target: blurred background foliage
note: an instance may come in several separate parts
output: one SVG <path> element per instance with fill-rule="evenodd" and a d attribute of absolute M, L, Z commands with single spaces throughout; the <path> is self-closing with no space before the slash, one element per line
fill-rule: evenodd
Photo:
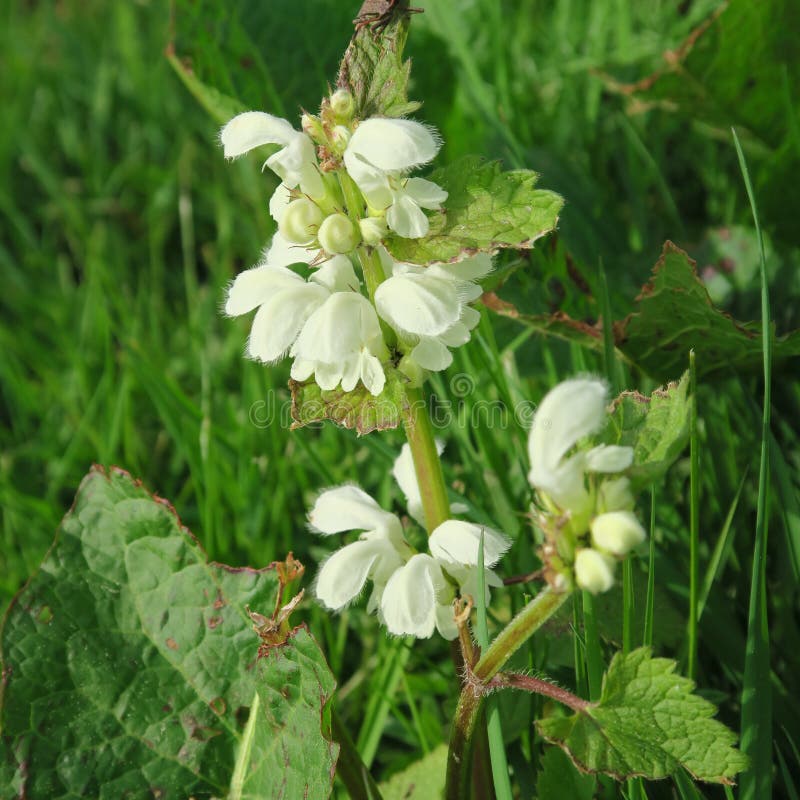
<path fill-rule="evenodd" d="M 242 358 L 249 322 L 220 317 L 224 288 L 237 272 L 255 262 L 273 230 L 266 205 L 274 184 L 255 157 L 226 165 L 217 142 L 218 127 L 188 93 L 164 56 L 173 50 L 203 80 L 248 106 L 295 119 L 301 108 L 316 110 L 351 33 L 357 6 L 336 0 L 217 0 L 3 2 L 0 30 L 0 267 L 2 274 L 0 341 L 0 607 L 4 607 L 39 562 L 90 463 L 120 464 L 173 503 L 215 560 L 261 566 L 293 550 L 312 573 L 329 548 L 306 531 L 305 509 L 316 490 L 354 478 L 383 501 L 399 508 L 389 469 L 402 440 L 398 433 L 360 438 L 332 426 L 289 432 L 287 366 L 266 369 Z M 751 217 L 729 130 L 736 125 L 749 162 L 768 246 L 773 315 L 779 334 L 798 328 L 800 217 L 800 6 L 794 0 L 685 0 L 679 2 L 497 0 L 429 1 L 413 20 L 407 53 L 413 58 L 411 97 L 425 101 L 418 117 L 438 127 L 446 141 L 440 161 L 475 152 L 534 169 L 567 200 L 558 235 L 504 267 L 518 268 L 498 293 L 526 313 L 562 312 L 593 325 L 600 318 L 599 264 L 606 270 L 613 319 L 627 315 L 668 238 L 692 255 L 715 303 L 741 321 L 759 318 L 757 249 Z M 525 460 L 526 409 L 558 378 L 603 366 L 598 353 L 540 335 L 489 311 L 449 372 L 434 379 L 439 418 L 446 421 L 448 480 L 471 503 L 473 516 L 515 536 L 508 573 L 534 569 Z M 738 728 L 757 487 L 761 373 L 718 369 L 699 389 L 701 449 L 701 570 L 707 593 L 701 620 L 699 685 L 721 706 L 724 720 Z M 435 640 L 415 645 L 406 671 L 387 668 L 404 643 L 389 640 L 360 609 L 330 618 L 308 602 L 304 610 L 340 681 L 339 706 L 366 756 L 386 776 L 446 739 L 453 676 L 445 644 Z M 796 358 L 775 367 L 769 585 L 775 705 L 775 754 L 780 796 L 792 797 L 800 740 L 798 601 L 800 518 L 797 496 L 799 393 Z M 682 658 L 687 597 L 688 459 L 677 464 L 656 497 L 657 652 Z M 524 797 L 534 793 L 536 743 L 528 726 L 531 698 L 508 697 L 505 731 Z M 572 683 L 573 653 L 567 618 L 525 653 L 526 665 Z M 608 642 L 620 641 L 620 597 L 610 595 L 604 617 Z M 624 369 L 622 386 L 648 391 L 658 385 L 654 377 Z M 493 610 L 503 620 L 522 599 L 516 595 Z M 670 784 L 648 787 L 648 797 L 670 796 Z"/>

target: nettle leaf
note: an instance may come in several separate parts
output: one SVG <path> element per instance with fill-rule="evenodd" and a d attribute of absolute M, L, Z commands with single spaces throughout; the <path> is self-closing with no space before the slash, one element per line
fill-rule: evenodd
<path fill-rule="evenodd" d="M 634 449 L 634 461 L 628 475 L 637 490 L 655 482 L 663 476 L 685 447 L 688 440 L 689 402 L 689 375 L 687 370 L 680 379 L 656 390 L 648 397 L 636 392 L 623 392 L 614 400 L 606 437 L 609 443 L 629 446 Z"/>
<path fill-rule="evenodd" d="M 338 749 L 325 736 L 324 713 L 334 684 L 323 658 L 307 631 L 298 628 L 280 645 L 257 660 L 260 645 L 244 606 L 273 609 L 278 581 L 274 569 L 232 568 L 209 562 L 196 540 L 180 523 L 173 509 L 120 470 L 103 471 L 96 467 L 84 480 L 44 562 L 10 608 L 2 628 L 3 695 L 0 710 L 0 786 L 12 786 L 16 796 L 37 799 L 148 797 L 159 798 L 277 796 L 282 785 L 293 786 L 299 798 L 308 786 L 314 797 L 327 797 Z M 249 741 L 251 764 L 262 764 L 237 796 L 230 782 L 243 741 Z M 248 725 L 257 691 L 260 707 Z"/>
<path fill-rule="evenodd" d="M 337 80 L 337 87 L 349 89 L 355 99 L 355 118 L 365 119 L 371 116 L 400 117 L 416 111 L 422 104 L 408 100 L 407 91 L 411 64 L 410 60 L 404 61 L 402 56 L 407 37 L 410 17 L 407 0 L 393 3 L 389 0 L 367 1 L 361 8 L 360 16 L 368 23 L 370 13 L 380 14 L 384 11 L 389 16 L 384 28 L 377 18 L 373 24 L 364 24 L 354 35 L 342 59 Z"/>
<path fill-rule="evenodd" d="M 626 655 L 619 653 L 615 656 L 605 676 L 600 700 L 569 716 L 556 716 L 537 721 L 537 728 L 545 739 L 560 746 L 582 770 L 592 773 L 605 773 L 621 780 L 635 775 L 658 780 L 674 774 L 683 766 L 698 780 L 732 785 L 734 776 L 748 767 L 747 757 L 735 749 L 736 735 L 713 717 L 717 709 L 708 701 L 693 693 L 694 682 L 675 673 L 677 664 L 670 659 L 653 658 L 649 648 L 640 648 Z"/>
<path fill-rule="evenodd" d="M 373 396 L 360 382 L 352 392 L 346 392 L 340 388 L 332 390 L 323 390 L 312 380 L 301 383 L 290 380 L 289 385 L 292 396 L 292 429 L 330 421 L 348 429 L 355 429 L 359 435 L 398 427 L 401 423 L 405 400 L 404 385 L 408 380 L 396 370 L 384 366 L 386 374 L 386 386 L 379 396 Z"/>
<path fill-rule="evenodd" d="M 476 156 L 468 156 L 433 172 L 428 178 L 449 192 L 444 211 L 431 215 L 429 234 L 420 239 L 408 239 L 394 235 L 383 243 L 396 260 L 418 264 L 456 261 L 479 252 L 493 252 L 503 248 L 531 249 L 536 240 L 555 229 L 564 200 L 552 191 L 536 189 L 537 173 L 529 170 L 503 171 L 499 162 L 488 162 Z"/>
<path fill-rule="evenodd" d="M 689 349 L 695 349 L 698 375 L 761 369 L 763 356 L 760 323 L 739 323 L 714 306 L 705 287 L 695 269 L 696 263 L 683 251 L 668 240 L 648 282 L 641 290 L 636 311 L 614 326 L 616 344 L 630 360 L 652 375 L 665 378 L 682 372 L 687 365 Z M 774 340 L 773 357 L 777 363 L 786 358 L 800 356 L 800 330 Z"/>

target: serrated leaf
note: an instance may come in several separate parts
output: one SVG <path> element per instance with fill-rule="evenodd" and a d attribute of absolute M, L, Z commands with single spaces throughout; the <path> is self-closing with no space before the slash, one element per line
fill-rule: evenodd
<path fill-rule="evenodd" d="M 246 110 L 245 106 L 238 101 L 205 84 L 174 54 L 169 53 L 167 58 L 178 76 L 189 91 L 206 111 L 220 124 L 224 124 L 238 114 Z"/>
<path fill-rule="evenodd" d="M 303 626 L 290 633 L 285 643 L 269 648 L 260 655 L 257 665 L 257 691 L 259 700 L 251 738 L 243 737 L 243 746 L 247 747 L 247 757 L 242 761 L 244 780 L 240 794 L 231 793 L 230 800 L 262 800 L 266 797 L 326 798 L 330 793 L 338 746 L 331 743 L 328 700 L 333 694 L 335 682 L 315 641 Z"/>
<path fill-rule="evenodd" d="M 695 350 L 698 377 L 710 374 L 760 369 L 763 361 L 761 327 L 758 323 L 740 323 L 714 306 L 702 281 L 696 273 L 695 264 L 684 251 L 668 240 L 648 282 L 637 299 L 637 310 L 614 327 L 616 345 L 632 361 L 654 376 L 667 379 L 686 370 L 690 348 Z M 800 330 L 774 339 L 773 357 L 777 363 L 786 358 L 800 356 Z"/>
<path fill-rule="evenodd" d="M 525 249 L 533 247 L 536 240 L 555 229 L 563 202 L 560 196 L 551 191 L 536 189 L 537 173 L 527 170 L 503 171 L 499 162 L 488 162 L 476 156 L 468 156 L 432 173 L 428 178 L 449 192 L 444 210 L 430 216 L 430 232 L 422 239 L 407 239 L 396 235 L 384 243 L 395 260 L 419 264 L 455 261 L 478 252 L 493 252 L 503 248 Z"/>
<path fill-rule="evenodd" d="M 441 744 L 418 761 L 412 764 L 386 781 L 381 783 L 379 787 L 383 800 L 441 800 L 444 791 L 448 748 L 445 744 Z"/>
<path fill-rule="evenodd" d="M 657 481 L 667 470 L 684 449 L 688 439 L 689 399 L 688 395 L 689 375 L 686 371 L 679 381 L 670 383 L 656 390 L 648 397 L 634 391 L 621 393 L 613 402 L 606 438 L 608 443 L 630 446 L 634 451 L 633 465 L 628 474 L 636 490 L 640 489 Z"/>
<path fill-rule="evenodd" d="M 604 678 L 600 700 L 569 716 L 556 716 L 537 721 L 537 728 L 544 738 L 565 750 L 579 767 L 587 772 L 608 774 L 620 779 L 636 776 L 659 779 L 674 775 L 682 766 L 701 781 L 731 784 L 735 775 L 747 767 L 747 757 L 735 749 L 736 735 L 713 717 L 717 710 L 710 702 L 693 693 L 694 682 L 675 673 L 677 664 L 669 659 L 653 658 L 649 648 L 640 648 L 626 655 L 619 653 L 615 656 Z"/>
<path fill-rule="evenodd" d="M 259 642 L 243 607 L 273 609 L 277 582 L 274 570 L 235 569 L 208 562 L 198 543 L 180 523 L 173 509 L 119 469 L 106 473 L 96 468 L 85 478 L 44 562 L 9 610 L 2 628 L 3 695 L 0 710 L 0 797 L 7 787 L 30 800 L 137 797 L 173 798 L 226 796 L 255 691 L 266 692 L 279 675 L 291 672 L 303 685 L 316 680 L 316 694 L 287 692 L 284 705 L 261 723 L 271 731 L 271 749 L 257 751 L 274 762 L 270 782 L 260 786 L 261 796 L 275 796 L 282 782 L 329 786 L 337 749 L 309 719 L 319 720 L 332 684 L 320 651 L 313 654 L 304 634 L 298 634 L 279 651 L 283 667 L 264 660 L 254 669 Z M 304 720 L 303 740 L 295 739 L 296 720 Z M 314 668 L 298 662 L 303 656 Z"/>
<path fill-rule="evenodd" d="M 345 428 L 356 430 L 360 436 L 374 431 L 396 428 L 401 424 L 405 401 L 404 384 L 407 380 L 396 370 L 386 367 L 386 384 L 382 393 L 375 398 L 360 382 L 352 392 L 346 392 L 339 388 L 332 390 L 322 390 L 313 380 L 302 383 L 290 380 L 289 385 L 292 396 L 292 429 L 327 421 L 331 421 Z"/>
<path fill-rule="evenodd" d="M 408 101 L 407 92 L 411 61 L 403 61 L 403 51 L 408 33 L 410 15 L 407 11 L 408 1 L 402 1 L 395 4 L 388 23 L 384 26 L 366 24 L 355 33 L 342 59 L 336 86 L 349 89 L 354 97 L 356 118 L 365 119 L 371 116 L 400 117 L 413 112 L 420 107 L 420 103 Z M 369 4 L 365 2 L 362 14 Z"/>
<path fill-rule="evenodd" d="M 594 796 L 595 780 L 592 776 L 580 773 L 570 761 L 568 756 L 561 750 L 556 748 L 547 748 L 541 760 L 541 767 L 536 786 L 538 800 L 592 800 Z"/>

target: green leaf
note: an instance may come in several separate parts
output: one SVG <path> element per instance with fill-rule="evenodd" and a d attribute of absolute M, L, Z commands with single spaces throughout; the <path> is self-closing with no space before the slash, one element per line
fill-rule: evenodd
<path fill-rule="evenodd" d="M 446 745 L 441 744 L 418 761 L 412 764 L 383 783 L 379 787 L 383 800 L 438 800 L 442 798 L 445 785 L 446 766 L 448 749 Z"/>
<path fill-rule="evenodd" d="M 289 385 L 292 396 L 292 429 L 331 420 L 346 429 L 355 429 L 360 436 L 378 430 L 397 428 L 402 420 L 402 413 L 405 406 L 404 376 L 396 370 L 386 367 L 386 384 L 382 393 L 375 398 L 360 382 L 352 392 L 346 392 L 339 388 L 332 390 L 322 390 L 313 380 L 302 383 L 290 380 Z"/>
<path fill-rule="evenodd" d="M 664 246 L 662 255 L 654 268 L 651 280 L 643 288 L 639 297 L 637 310 L 615 326 L 616 345 L 629 359 L 654 376 L 664 379 L 683 372 L 688 361 L 688 350 L 695 349 L 698 377 L 714 373 L 761 370 L 762 364 L 761 326 L 757 323 L 740 323 L 714 306 L 702 281 L 696 273 L 695 264 L 684 251 L 668 241 Z M 800 330 L 775 338 L 773 355 L 776 361 L 800 355 Z"/>
<path fill-rule="evenodd" d="M 656 482 L 668 469 L 684 449 L 688 440 L 689 399 L 688 395 L 689 375 L 686 371 L 679 381 L 670 383 L 656 390 L 648 397 L 634 391 L 623 392 L 613 402 L 607 434 L 608 443 L 630 446 L 634 449 L 634 460 L 628 474 L 636 490 Z"/>
<path fill-rule="evenodd" d="M 468 156 L 432 173 L 429 179 L 449 192 L 444 211 L 431 215 L 429 234 L 420 239 L 408 239 L 397 236 L 388 239 L 384 244 L 396 260 L 418 264 L 428 264 L 436 261 L 451 262 L 479 252 L 493 252 L 502 248 L 524 249 L 533 247 L 536 240 L 555 229 L 563 202 L 560 196 L 551 191 L 535 189 L 537 173 L 527 170 L 502 171 L 499 162 L 488 162 L 476 156 Z"/>
<path fill-rule="evenodd" d="M 246 110 L 244 105 L 200 81 L 192 70 L 185 65 L 177 56 L 169 52 L 167 58 L 184 85 L 211 117 L 221 124 L 225 124 L 236 115 Z"/>
<path fill-rule="evenodd" d="M 9 610 L 1 634 L 4 689 L 0 711 L 0 786 L 13 786 L 18 795 L 33 799 L 89 798 L 227 796 L 235 763 L 243 741 L 250 741 L 251 762 L 272 766 L 258 771 L 259 785 L 248 779 L 251 796 L 276 796 L 282 783 L 299 788 L 294 796 L 303 796 L 304 786 L 329 790 L 338 748 L 324 737 L 322 717 L 333 684 L 325 662 L 309 635 L 301 627 L 257 662 L 258 641 L 244 607 L 273 609 L 277 583 L 275 569 L 232 568 L 209 562 L 196 540 L 180 523 L 172 507 L 118 469 L 105 473 L 97 467 L 85 478 L 44 562 Z M 243 735 L 257 691 L 263 713 L 255 717 L 249 739 Z M 274 689 L 286 686 L 279 698 Z"/>
<path fill-rule="evenodd" d="M 674 673 L 677 665 L 673 660 L 652 657 L 649 648 L 640 648 L 626 655 L 619 653 L 615 656 L 604 678 L 600 700 L 569 716 L 556 716 L 537 721 L 537 728 L 544 738 L 560 746 L 582 770 L 593 773 L 605 773 L 620 779 L 637 776 L 659 779 L 675 774 L 682 765 L 697 779 L 709 782 L 732 784 L 734 776 L 747 767 L 747 758 L 735 749 L 736 735 L 712 716 L 717 712 L 713 704 L 693 693 L 694 682 Z"/>
<path fill-rule="evenodd" d="M 547 748 L 541 760 L 541 769 L 537 782 L 537 794 L 538 800 L 563 800 L 567 798 L 571 800 L 594 800 L 595 780 L 592 776 L 584 774 L 578 771 L 563 751 L 556 748 Z"/>
<path fill-rule="evenodd" d="M 376 115 L 386 117 L 402 117 L 420 108 L 420 103 L 408 101 L 407 92 L 411 61 L 403 61 L 403 50 L 407 38 L 410 16 L 407 10 L 408 3 L 401 1 L 395 5 L 387 25 L 381 31 L 379 25 L 365 25 L 355 33 L 342 59 L 337 80 L 337 87 L 349 89 L 354 97 L 356 118 L 363 119 Z"/>

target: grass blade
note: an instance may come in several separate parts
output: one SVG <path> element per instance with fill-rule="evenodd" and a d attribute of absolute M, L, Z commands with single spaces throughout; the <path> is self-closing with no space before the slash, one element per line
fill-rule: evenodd
<path fill-rule="evenodd" d="M 697 666 L 698 630 L 699 542 L 699 456 L 697 426 L 697 388 L 695 354 L 692 349 L 689 355 L 690 387 L 690 503 L 690 588 L 689 611 L 687 628 L 688 648 L 688 660 L 687 671 L 690 678 L 695 679 Z"/>
<path fill-rule="evenodd" d="M 649 547 L 648 574 L 644 625 L 643 644 L 650 647 L 653 642 L 655 595 L 655 531 L 656 503 L 655 488 L 653 487 L 650 494 L 651 504 Z"/>
<path fill-rule="evenodd" d="M 772 790 L 772 716 L 770 674 L 770 647 L 766 590 L 767 516 L 771 391 L 771 336 L 770 309 L 763 239 L 759 223 L 755 199 L 746 162 L 735 129 L 733 137 L 754 220 L 759 245 L 760 263 L 763 367 L 764 382 L 761 449 L 756 524 L 750 595 L 742 700 L 741 729 L 741 748 L 751 759 L 750 769 L 741 775 L 739 794 L 740 800 L 757 800 L 770 797 Z"/>
<path fill-rule="evenodd" d="M 486 715 L 488 739 L 494 786 L 497 800 L 512 800 L 513 795 L 510 783 L 508 766 L 499 712 L 495 698 L 490 696 L 486 701 Z M 484 536 L 481 532 L 478 554 L 478 585 L 481 589 L 475 599 L 476 609 L 476 636 L 482 652 L 486 652 L 489 646 L 489 641 L 485 595 Z"/>

